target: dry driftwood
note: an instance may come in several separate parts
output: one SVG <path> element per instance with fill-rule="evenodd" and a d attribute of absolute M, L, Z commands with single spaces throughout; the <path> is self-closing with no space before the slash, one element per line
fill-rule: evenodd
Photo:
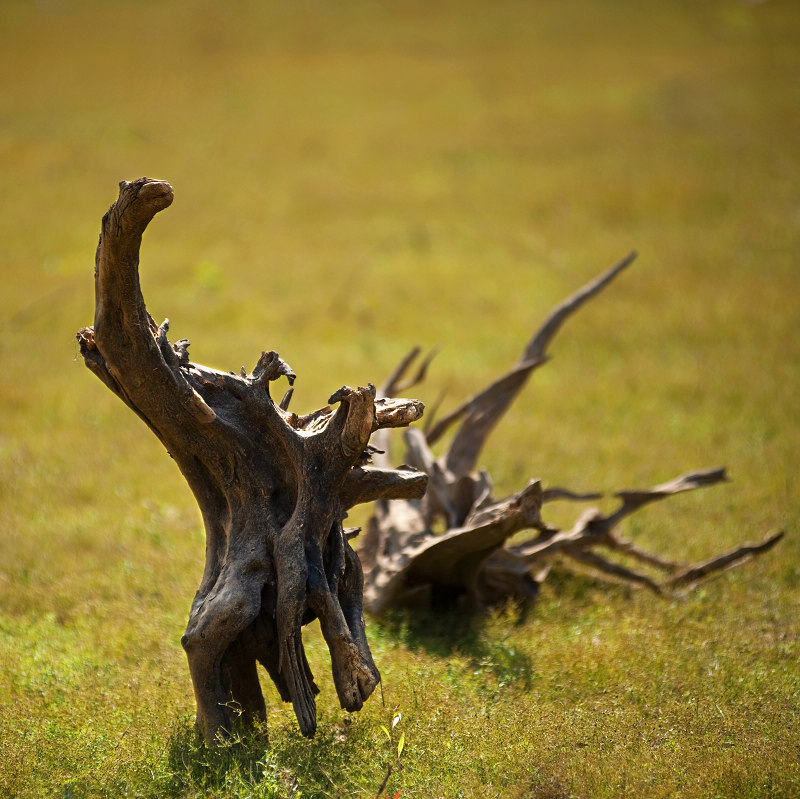
<path fill-rule="evenodd" d="M 569 531 L 558 531 L 541 521 L 542 504 L 555 499 L 583 500 L 597 498 L 534 482 L 502 501 L 493 498 L 490 476 L 473 470 L 488 436 L 536 368 L 546 361 L 547 346 L 570 314 L 597 293 L 634 259 L 632 254 L 556 308 L 507 373 L 426 431 L 406 430 L 407 466 L 392 468 L 389 429 L 408 425 L 421 417 L 423 408 L 418 400 L 389 398 L 423 379 L 432 354 L 402 383 L 420 353 L 412 351 L 381 389 L 341 387 L 322 409 L 301 417 L 288 410 L 291 387 L 278 404 L 271 399 L 270 383 L 285 377 L 291 386 L 296 376 L 275 352 L 263 352 L 251 374 L 224 373 L 189 361 L 187 340 L 168 342 L 168 320 L 157 326 L 146 310 L 139 283 L 139 252 L 143 233 L 155 214 L 172 204 L 173 191 L 167 182 L 143 179 L 121 183 L 119 197 L 103 218 L 95 268 L 95 324 L 77 333 L 86 367 L 147 424 L 176 462 L 200 506 L 206 532 L 206 565 L 183 638 L 196 698 L 198 731 L 210 742 L 237 724 L 267 719 L 256 664 L 263 664 L 284 700 L 292 702 L 302 733 L 312 737 L 316 728 L 315 685 L 303 649 L 301 627 L 317 617 L 330 651 L 333 679 L 342 707 L 357 711 L 381 679 L 366 641 L 362 604 L 377 613 L 422 592 L 436 602 L 466 601 L 472 609 L 535 595 L 554 553 L 561 553 L 619 579 L 664 591 L 677 590 L 771 548 L 782 534 L 694 565 L 682 566 L 641 551 L 616 533 L 618 522 L 647 503 L 726 479 L 722 469 L 690 474 L 648 490 L 619 492 L 620 507 L 609 515 L 587 510 Z M 376 501 L 375 511 L 361 550 L 367 581 L 343 523 L 350 506 Z M 661 582 L 597 554 L 597 547 L 619 552 L 667 574 Z M 461 423 L 443 455 L 437 458 L 430 448 L 457 423 Z M 510 546 L 507 539 L 523 529 L 536 531 L 532 539 Z"/>
<path fill-rule="evenodd" d="M 138 269 L 141 236 L 155 214 L 172 204 L 173 190 L 168 183 L 145 178 L 120 184 L 119 198 L 103 218 L 95 271 L 96 306 L 94 324 L 77 333 L 86 366 L 143 420 L 171 454 L 191 488 L 201 510 L 207 538 L 205 570 L 182 641 L 188 658 L 197 706 L 197 728 L 209 742 L 240 721 L 266 721 L 266 711 L 257 671 L 257 661 L 265 667 L 283 699 L 292 702 L 303 735 L 312 736 L 316 728 L 315 685 L 305 656 L 300 627 L 317 617 L 330 651 L 334 683 L 343 709 L 357 711 L 381 679 L 367 644 L 362 608 L 363 573 L 342 523 L 350 506 L 379 499 L 420 499 L 428 476 L 411 469 L 375 468 L 367 465 L 369 439 L 376 430 L 407 425 L 421 417 L 423 406 L 418 400 L 377 398 L 374 387 L 338 389 L 322 409 L 302 417 L 287 411 L 288 395 L 277 405 L 270 395 L 270 383 L 284 377 L 292 384 L 296 375 L 274 352 L 263 352 L 251 374 L 223 373 L 189 361 L 187 340 L 169 343 L 167 320 L 158 327 L 147 312 L 140 288 Z"/>
<path fill-rule="evenodd" d="M 642 506 L 667 497 L 727 480 L 724 468 L 694 472 L 650 489 L 618 492 L 619 508 L 605 516 L 596 509 L 586 510 L 569 531 L 559 531 L 542 521 L 542 506 L 550 500 L 599 500 L 599 494 L 580 494 L 559 488 L 544 489 L 540 480 L 532 480 L 522 491 L 502 500 L 493 499 L 491 477 L 484 471 L 475 471 L 478 458 L 491 432 L 524 386 L 532 371 L 547 361 L 547 347 L 568 317 L 613 280 L 635 259 L 633 252 L 556 307 L 527 344 L 518 361 L 505 374 L 424 431 L 412 428 L 405 432 L 406 462 L 429 476 L 428 490 L 422 499 L 378 500 L 359 552 L 365 572 L 365 605 L 373 614 L 412 601 L 431 602 L 434 606 L 459 603 L 474 611 L 513 600 L 524 604 L 535 596 L 555 554 L 563 555 L 615 579 L 646 586 L 659 593 L 686 589 L 707 576 L 732 567 L 772 547 L 783 536 L 780 532 L 755 545 L 745 545 L 693 566 L 668 561 L 641 550 L 621 537 L 616 529 L 621 521 Z M 424 378 L 431 356 L 423 360 L 415 375 L 402 382 L 421 352 L 418 348 L 409 353 L 379 392 L 387 396 L 415 385 Z M 619 553 L 665 575 L 661 580 L 597 553 L 597 548 Z M 391 462 L 391 441 L 386 430 L 377 435 L 374 443 L 382 449 L 375 462 L 387 468 Z M 444 453 L 437 457 L 430 448 L 454 425 L 459 425 Z M 536 534 L 525 543 L 507 544 L 508 539 L 526 529 Z"/>

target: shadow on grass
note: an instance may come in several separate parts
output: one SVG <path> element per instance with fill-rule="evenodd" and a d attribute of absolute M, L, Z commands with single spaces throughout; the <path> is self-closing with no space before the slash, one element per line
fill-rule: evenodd
<path fill-rule="evenodd" d="M 426 609 L 403 609 L 392 609 L 375 623 L 386 639 L 403 644 L 413 650 L 421 649 L 432 655 L 445 658 L 457 653 L 469 656 L 479 656 L 485 645 L 485 619 L 478 617 L 470 617 L 453 610 L 444 610 L 437 612 Z"/>
<path fill-rule="evenodd" d="M 355 791 L 361 794 L 374 794 L 381 781 L 384 767 L 367 738 L 369 732 L 362 726 L 323 720 L 313 740 L 304 739 L 297 730 L 281 729 L 278 744 L 270 745 L 264 728 L 242 731 L 219 741 L 216 748 L 210 748 L 198 738 L 190 721 L 184 718 L 177 724 L 170 738 L 166 754 L 167 766 L 172 778 L 166 796 L 179 797 L 194 796 L 247 797 L 251 799 L 274 799 L 299 796 L 339 797 L 350 796 Z"/>
<path fill-rule="evenodd" d="M 498 621 L 507 628 L 512 629 L 524 621 L 525 616 L 517 608 L 509 607 L 491 617 L 466 615 L 455 610 L 436 611 L 426 610 L 393 610 L 376 622 L 380 634 L 388 640 L 405 645 L 412 650 L 422 650 L 431 655 L 446 660 L 455 655 L 468 658 L 473 669 L 488 669 L 499 680 L 507 683 L 514 682 L 526 690 L 531 687 L 535 674 L 531 656 L 510 644 L 508 635 L 498 638 L 490 630 Z"/>

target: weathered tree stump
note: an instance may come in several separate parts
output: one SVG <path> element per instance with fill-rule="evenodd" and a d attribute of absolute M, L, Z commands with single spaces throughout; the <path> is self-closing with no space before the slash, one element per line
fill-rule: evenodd
<path fill-rule="evenodd" d="M 171 204 L 174 192 L 167 182 L 145 179 L 121 183 L 119 197 L 103 218 L 95 271 L 96 306 L 94 324 L 77 333 L 85 364 L 150 427 L 176 462 L 200 506 L 207 538 L 205 570 L 182 641 L 187 656 L 197 704 L 197 728 L 209 742 L 238 723 L 267 720 L 256 664 L 264 665 L 284 701 L 291 701 L 303 735 L 313 736 L 316 727 L 315 684 L 302 646 L 301 627 L 317 617 L 330 652 L 333 680 L 343 709 L 358 711 L 381 679 L 367 644 L 362 608 L 363 577 L 359 560 L 347 540 L 353 533 L 342 526 L 347 510 L 356 504 L 381 499 L 420 499 L 428 476 L 412 469 L 385 469 L 369 467 L 369 439 L 376 430 L 407 425 L 420 417 L 424 406 L 416 400 L 377 398 L 374 387 L 338 389 L 324 408 L 302 417 L 288 411 L 289 392 L 278 405 L 270 396 L 270 383 L 285 376 L 291 384 L 296 376 L 275 352 L 263 352 L 251 374 L 224 373 L 189 361 L 187 339 L 170 345 L 167 320 L 158 327 L 147 312 L 140 288 L 138 269 L 142 234 L 154 215 Z"/>
<path fill-rule="evenodd" d="M 359 552 L 365 572 L 365 605 L 374 614 L 412 602 L 437 606 L 457 604 L 472 612 L 512 600 L 523 605 L 536 596 L 555 555 L 563 555 L 614 579 L 647 587 L 660 594 L 685 590 L 707 576 L 732 567 L 770 549 L 784 534 L 778 533 L 758 544 L 742 546 L 698 564 L 681 564 L 646 552 L 620 537 L 617 528 L 621 520 L 648 503 L 690 490 L 726 481 L 724 468 L 691 473 L 650 489 L 618 492 L 619 508 L 606 516 L 596 509 L 586 510 L 569 531 L 560 531 L 542 521 L 542 504 L 556 500 L 597 500 L 601 494 L 582 494 L 560 488 L 544 488 L 540 480 L 533 480 L 520 492 L 501 500 L 493 499 L 490 475 L 475 468 L 481 452 L 492 430 L 524 387 L 531 373 L 548 360 L 547 347 L 569 316 L 608 285 L 636 258 L 633 252 L 557 306 L 530 339 L 517 363 L 505 374 L 434 424 L 430 414 L 426 433 L 413 427 L 405 432 L 405 461 L 430 476 L 425 497 L 398 501 L 378 500 Z M 415 375 L 402 382 L 421 351 L 417 347 L 401 363 L 378 393 L 385 396 L 418 384 L 425 377 L 432 355 L 423 360 Z M 661 580 L 597 553 L 597 549 L 613 551 L 665 575 Z M 376 463 L 386 467 L 391 463 L 391 441 L 387 430 L 376 435 Z M 443 454 L 437 457 L 431 449 L 457 423 L 458 427 Z M 526 541 L 509 544 L 510 537 L 529 529 L 536 534 Z"/>

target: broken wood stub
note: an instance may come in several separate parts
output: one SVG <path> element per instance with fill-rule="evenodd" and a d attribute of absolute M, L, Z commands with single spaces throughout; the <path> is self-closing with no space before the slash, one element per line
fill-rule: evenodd
<path fill-rule="evenodd" d="M 144 305 L 138 273 L 141 236 L 155 215 L 173 202 L 173 190 L 167 182 L 143 178 L 120 184 L 119 197 L 103 218 L 96 257 L 94 325 L 77 333 L 86 366 L 148 425 L 178 465 L 200 507 L 206 534 L 205 568 L 183 639 L 197 704 L 197 727 L 208 742 L 242 722 L 265 722 L 266 712 L 256 664 L 263 664 L 283 699 L 292 703 L 302 734 L 312 737 L 316 728 L 315 683 L 303 649 L 301 627 L 317 617 L 330 652 L 334 684 L 343 709 L 357 711 L 381 679 L 366 641 L 362 604 L 363 578 L 360 563 L 348 540 L 352 533 L 342 526 L 348 509 L 359 503 L 393 499 L 421 499 L 428 477 L 413 469 L 377 468 L 369 464 L 369 438 L 380 429 L 407 425 L 421 417 L 424 406 L 417 400 L 377 398 L 374 386 L 338 389 L 324 408 L 302 417 L 288 410 L 288 393 L 279 404 L 272 400 L 270 384 L 282 378 L 294 383 L 293 370 L 274 352 L 264 352 L 251 373 L 224 373 L 189 361 L 187 339 L 170 344 L 168 320 L 157 326 Z"/>
<path fill-rule="evenodd" d="M 633 252 L 556 306 L 528 342 L 518 360 L 508 371 L 435 423 L 430 413 L 425 431 L 413 428 L 405 431 L 405 462 L 429 475 L 428 489 L 422 500 L 377 501 L 359 552 L 364 567 L 366 608 L 376 614 L 404 604 L 460 605 L 463 610 L 478 611 L 510 601 L 524 605 L 535 597 L 556 556 L 562 556 L 618 581 L 645 586 L 660 594 L 687 589 L 706 577 L 739 564 L 773 547 L 783 534 L 769 536 L 761 543 L 743 545 L 698 564 L 682 564 L 644 551 L 620 536 L 619 524 L 642 506 L 684 492 L 726 481 L 724 468 L 693 472 L 649 489 L 617 492 L 619 507 L 607 516 L 592 508 L 582 513 L 570 530 L 560 531 L 542 519 L 543 505 L 556 500 L 584 501 L 602 498 L 599 493 L 579 493 L 561 488 L 545 488 L 540 480 L 531 480 L 524 489 L 504 499 L 494 499 L 490 474 L 475 467 L 489 436 L 528 381 L 532 371 L 548 361 L 548 346 L 567 319 L 590 299 L 597 295 L 635 260 Z M 432 354 L 423 359 L 415 374 L 405 377 L 421 353 L 417 347 L 404 358 L 380 390 L 382 396 L 420 384 L 427 372 Z M 382 451 L 375 460 L 387 469 L 392 463 L 390 431 L 381 431 L 374 442 Z M 434 455 L 433 447 L 455 425 L 455 432 L 443 453 Z M 509 539 L 527 531 L 533 534 L 528 540 Z M 622 556 L 623 563 L 606 554 Z"/>

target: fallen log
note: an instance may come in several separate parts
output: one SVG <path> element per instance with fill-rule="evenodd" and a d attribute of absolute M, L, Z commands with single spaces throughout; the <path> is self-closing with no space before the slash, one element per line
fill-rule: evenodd
<path fill-rule="evenodd" d="M 516 363 L 504 374 L 434 423 L 430 417 L 425 432 L 412 428 L 405 432 L 405 462 L 429 476 L 428 490 L 422 499 L 380 500 L 376 504 L 359 552 L 365 572 L 365 606 L 374 614 L 411 602 L 426 602 L 438 607 L 456 604 L 475 612 L 512 600 L 523 605 L 535 598 L 556 554 L 613 579 L 645 587 L 659 594 L 686 590 L 711 575 L 733 567 L 771 549 L 784 534 L 771 535 L 759 544 L 746 544 L 697 564 L 681 564 L 644 551 L 620 536 L 618 527 L 625 518 L 647 504 L 687 491 L 727 481 L 724 468 L 693 472 L 652 488 L 617 492 L 619 507 L 607 516 L 592 507 L 583 513 L 569 531 L 557 530 L 542 519 L 543 505 L 554 500 L 582 501 L 600 499 L 600 493 L 581 494 L 562 488 L 545 488 L 540 480 L 532 480 L 524 489 L 500 501 L 493 498 L 491 476 L 475 468 L 490 434 L 526 384 L 532 372 L 548 361 L 548 347 L 567 319 L 584 304 L 599 293 L 633 262 L 637 253 L 630 254 L 554 308 L 540 328 L 534 332 Z M 405 378 L 422 352 L 417 347 L 404 358 L 380 390 L 380 396 L 414 387 L 425 378 L 432 355 L 425 357 L 414 375 Z M 382 452 L 374 460 L 387 468 L 392 462 L 392 442 L 386 430 L 373 439 Z M 456 430 L 444 452 L 437 456 L 432 449 L 455 424 Z M 509 539 L 528 529 L 534 536 L 522 543 L 508 544 Z M 639 564 L 637 568 L 609 558 L 603 551 L 623 556 Z M 661 578 L 640 570 L 642 566 L 663 574 Z"/>

